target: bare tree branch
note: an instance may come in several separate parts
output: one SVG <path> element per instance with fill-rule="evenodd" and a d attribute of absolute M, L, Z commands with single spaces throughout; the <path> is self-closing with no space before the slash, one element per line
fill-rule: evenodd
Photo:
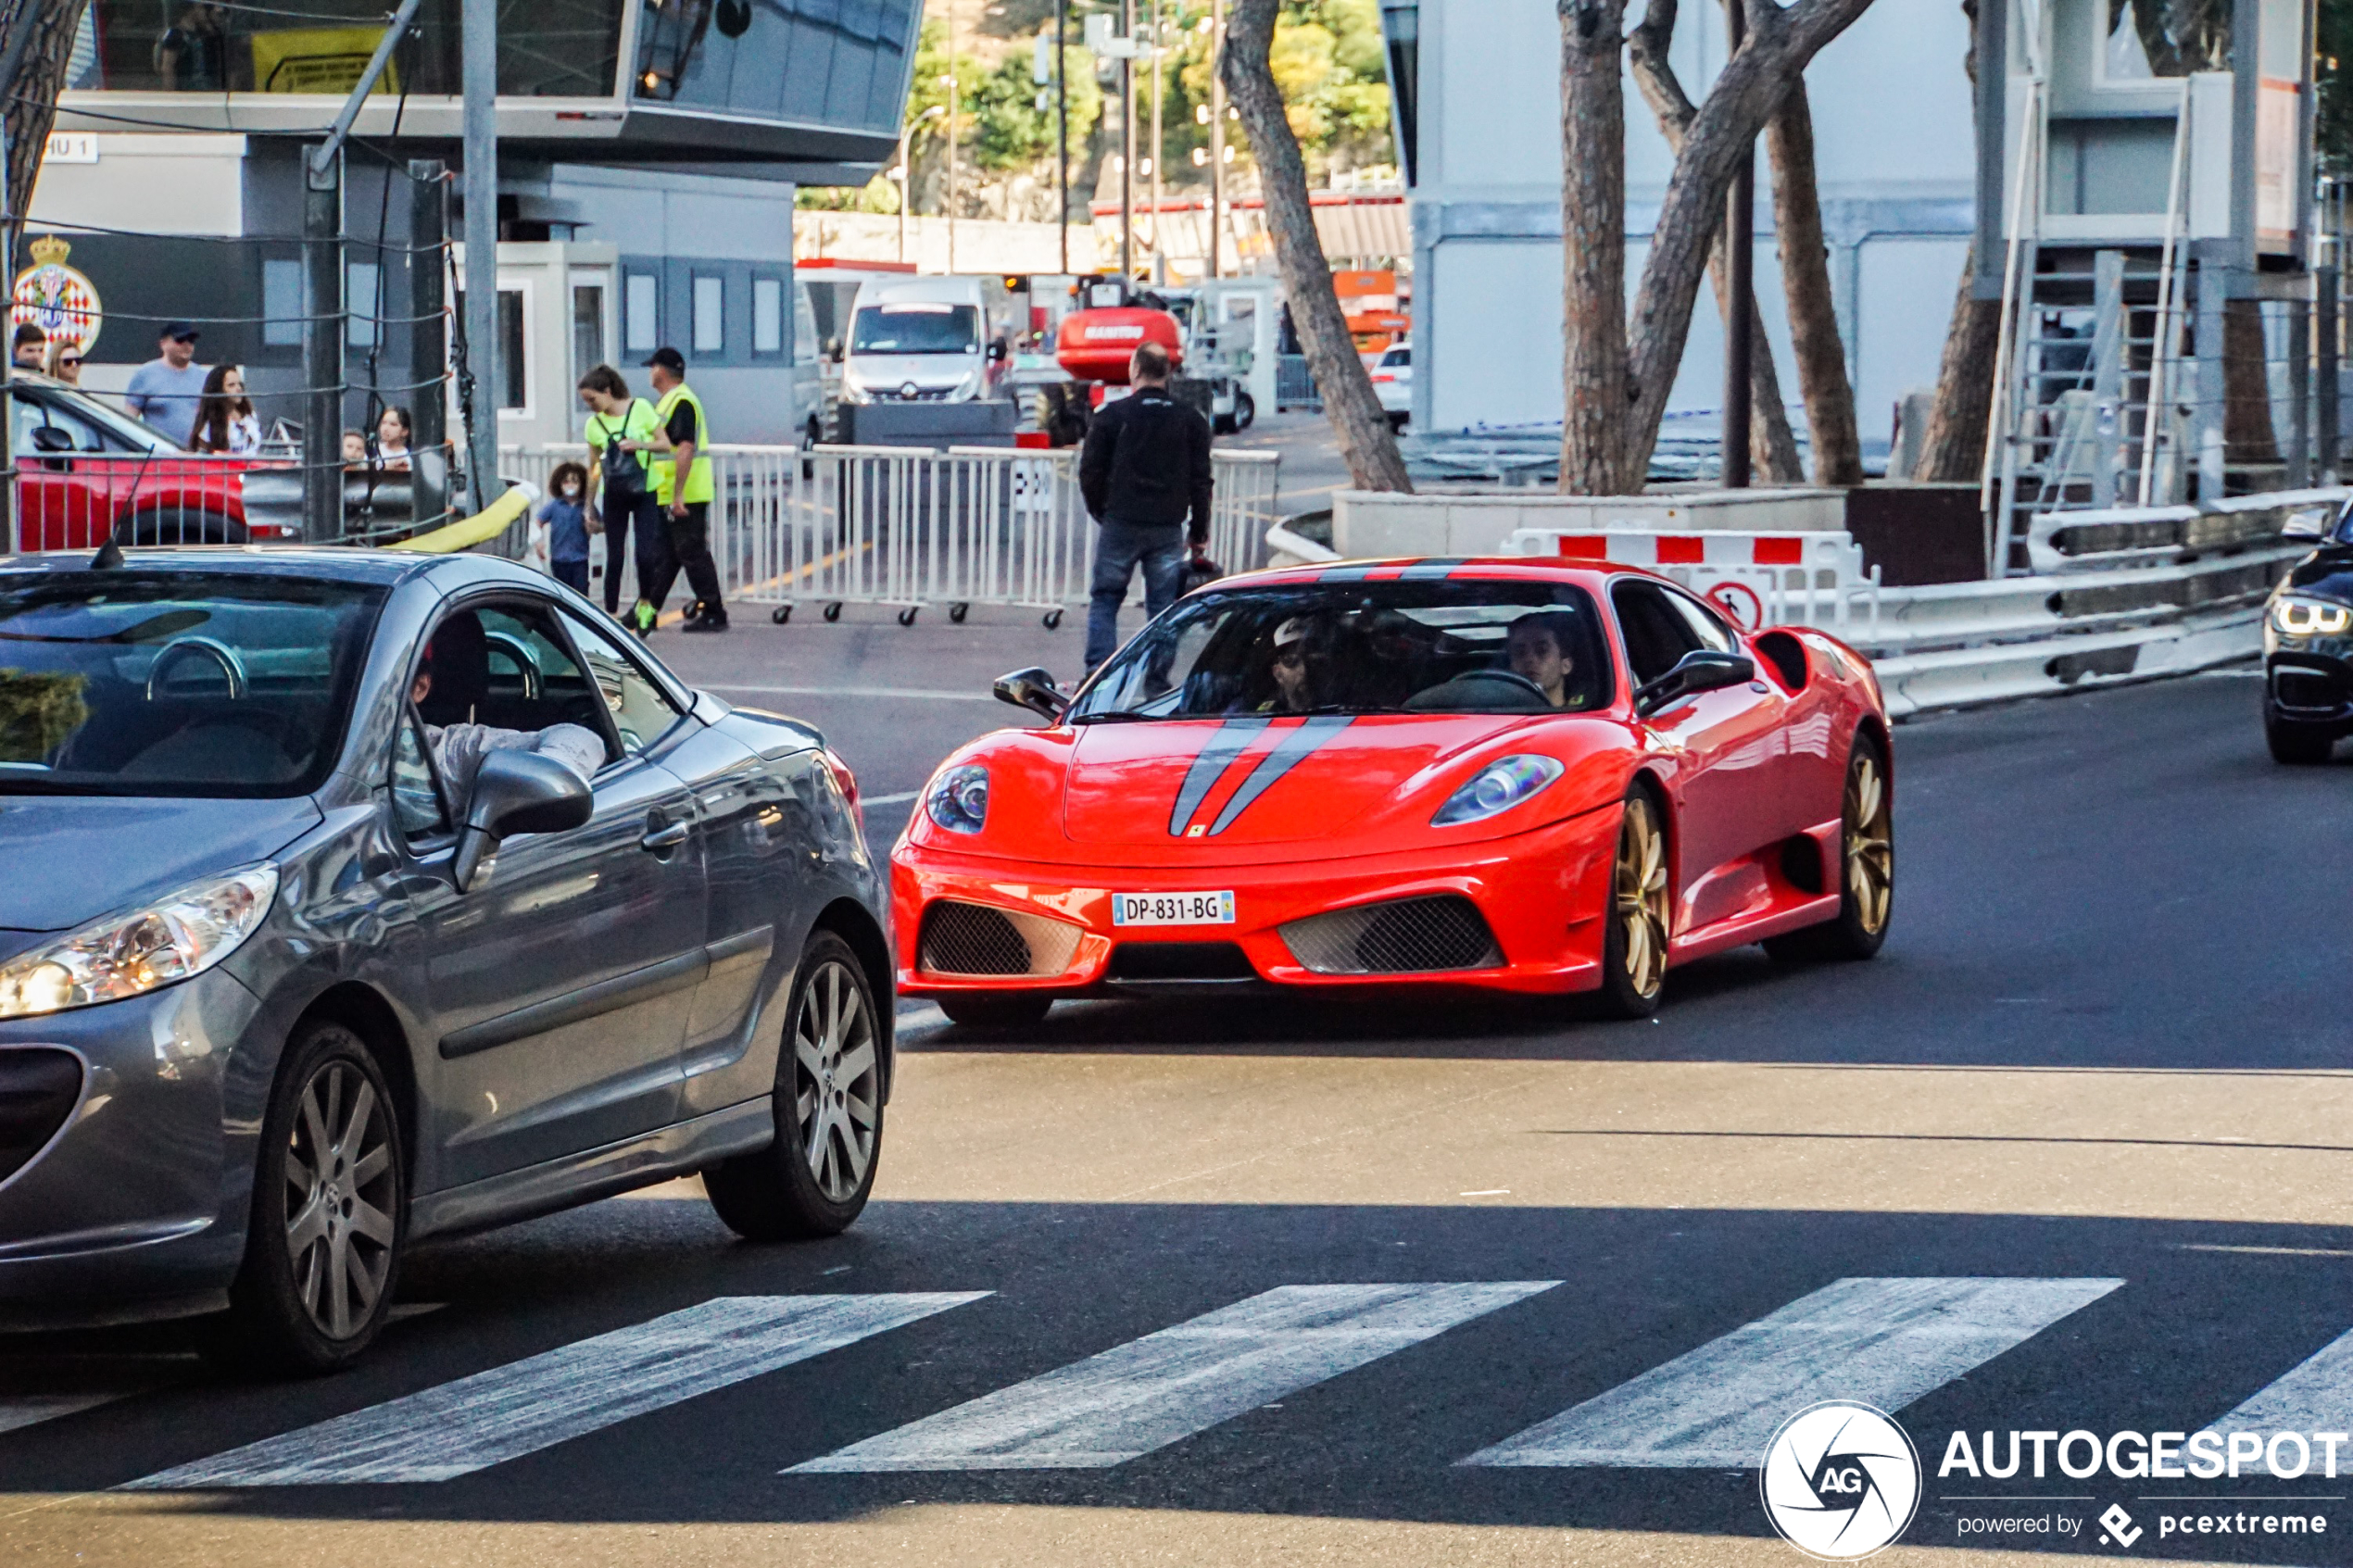
<path fill-rule="evenodd" d="M 1672 153 L 1680 156 L 1689 123 L 1696 112 L 1673 69 L 1668 52 L 1677 20 L 1677 0 L 1651 0 L 1642 23 L 1628 35 L 1628 56 L 1631 74 Z M 1752 294 L 1750 313 L 1751 416 L 1749 436 L 1753 465 L 1768 483 L 1794 483 L 1803 476 L 1769 341 Z M 1730 295 L 1723 230 L 1719 227 L 1709 251 L 1708 276 L 1721 320 L 1730 321 Z"/>
<path fill-rule="evenodd" d="M 1259 168 L 1267 221 L 1296 330 L 1355 488 L 1403 492 L 1412 488 L 1397 443 L 1349 332 L 1315 230 L 1303 160 L 1271 70 L 1270 55 L 1279 0 L 1237 0 L 1230 10 L 1221 71 Z"/>
<path fill-rule="evenodd" d="M 14 82 L 0 83 L 6 99 L 0 103 L 0 119 L 7 143 L 6 177 L 8 210 L 18 216 L 27 211 L 56 116 L 57 98 L 64 84 L 73 40 L 87 0 L 17 0 L 0 8 L 0 57 L 24 27 L 34 30 L 22 51 Z M 20 215 L 11 225 L 12 237 L 22 230 Z"/>

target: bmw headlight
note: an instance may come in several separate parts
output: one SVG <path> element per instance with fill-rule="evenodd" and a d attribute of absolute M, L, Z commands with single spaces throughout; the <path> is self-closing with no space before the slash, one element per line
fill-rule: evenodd
<path fill-rule="evenodd" d="M 1458 825 L 1491 818 L 1530 798 L 1563 774 L 1566 767 L 1553 757 L 1523 755 L 1504 759 L 1488 766 L 1455 792 L 1431 820 L 1433 826 Z"/>
<path fill-rule="evenodd" d="M 277 867 L 267 864 L 192 884 L 142 909 L 102 918 L 0 965 L 0 1019 L 33 1016 L 124 999 L 192 977 L 220 962 L 258 927 L 271 908 L 278 882 Z"/>
<path fill-rule="evenodd" d="M 2284 634 L 2299 636 L 2339 636 L 2353 629 L 2353 606 L 2302 595 L 2287 594 L 2280 596 L 2271 605 L 2271 619 L 2274 629 Z"/>
<path fill-rule="evenodd" d="M 947 769 L 937 775 L 926 793 L 926 809 L 933 822 L 946 831 L 967 834 L 979 834 L 985 824 L 988 797 L 988 778 L 984 765 L 965 764 Z"/>

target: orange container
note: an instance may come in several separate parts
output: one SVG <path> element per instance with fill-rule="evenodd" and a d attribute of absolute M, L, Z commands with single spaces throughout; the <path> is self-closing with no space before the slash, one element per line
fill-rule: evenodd
<path fill-rule="evenodd" d="M 1063 319 L 1057 334 L 1056 358 L 1061 368 L 1078 381 L 1126 385 L 1129 359 L 1142 342 L 1155 342 L 1167 350 L 1173 364 L 1181 364 L 1182 347 L 1176 318 L 1163 311 L 1127 307 L 1075 311 Z"/>

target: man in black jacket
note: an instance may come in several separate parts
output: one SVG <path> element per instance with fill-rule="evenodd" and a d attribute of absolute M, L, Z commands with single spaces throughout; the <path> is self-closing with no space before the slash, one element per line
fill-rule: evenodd
<path fill-rule="evenodd" d="M 1143 569 L 1148 615 L 1156 616 L 1176 600 L 1181 583 L 1188 539 L 1196 558 L 1205 554 L 1212 504 L 1211 428 L 1205 419 L 1174 400 L 1166 388 L 1171 368 L 1167 352 L 1155 343 L 1139 345 L 1131 360 L 1131 395 L 1106 405 L 1095 417 L 1082 449 L 1078 480 L 1088 508 L 1100 525 L 1084 661 L 1090 671 L 1109 658 L 1118 646 L 1116 619 L 1138 565 Z"/>

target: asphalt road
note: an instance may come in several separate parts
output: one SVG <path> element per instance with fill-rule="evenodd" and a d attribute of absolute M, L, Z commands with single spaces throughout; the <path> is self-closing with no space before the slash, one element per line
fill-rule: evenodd
<path fill-rule="evenodd" d="M 1753 1455 L 1775 1421 L 1817 1397 L 1893 1408 L 1928 1464 L 1918 1515 L 1890 1562 L 1982 1547 L 1965 1521 L 2047 1519 L 2052 1533 L 1994 1537 L 2012 1551 L 2304 1563 L 2353 1560 L 2353 1478 L 2168 1480 L 1937 1474 L 1952 1433 L 2353 1429 L 2353 1369 L 2323 1353 L 2353 1327 L 2353 1051 L 2342 1001 L 2353 766 L 2283 771 L 2263 759 L 2250 681 L 2228 673 L 1946 718 L 1898 732 L 1898 897 L 1894 936 L 1869 965 L 1780 967 L 1751 948 L 1678 971 L 1656 1021 L 1601 1024 L 1559 1003 L 1086 1003 L 1016 1035 L 920 1028 L 909 1041 L 875 1203 L 849 1236 L 797 1248 L 737 1244 L 686 1182 L 420 1252 L 404 1278 L 402 1318 L 359 1371 L 288 1387 L 220 1382 L 163 1329 L 0 1346 L 0 1563 L 1214 1562 L 1793 1564 L 1760 1512 Z M 909 629 L 849 611 L 842 624 L 756 628 L 670 647 L 691 678 L 823 723 L 874 799 L 912 791 L 950 746 L 1016 714 L 976 699 L 990 674 L 1026 661 L 1072 669 L 1077 635 L 1010 615 Z M 2325 1535 L 2160 1536 L 2166 1517 L 2324 1518 Z M 447 1384 L 481 1374 L 510 1398 L 450 1411 Z M 2099 1539 L 2110 1503 L 2131 1513 L 2130 1549 Z M 869 809 L 877 846 L 896 834 L 905 805 Z"/>

